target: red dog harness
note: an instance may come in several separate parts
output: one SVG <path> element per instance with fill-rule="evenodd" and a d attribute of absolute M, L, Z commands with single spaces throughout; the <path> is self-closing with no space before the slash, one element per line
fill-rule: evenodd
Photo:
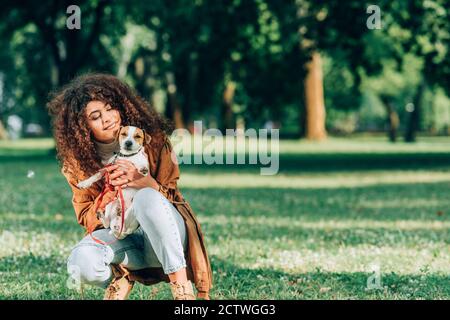
<path fill-rule="evenodd" d="M 118 237 L 114 241 L 110 242 L 105 242 L 93 236 L 93 230 L 88 230 L 91 237 L 95 242 L 100 244 L 107 245 L 111 244 L 117 241 L 123 230 L 124 225 L 125 211 L 125 204 L 122 190 L 121 186 L 118 186 L 117 189 L 121 205 L 121 225 Z M 105 182 L 104 187 L 100 195 L 96 205 L 93 212 L 97 212 L 99 206 L 102 200 L 104 195 L 109 191 L 114 191 L 114 186 L 110 182 L 110 173 L 106 169 L 105 176 Z M 103 168 L 106 168 L 113 165 L 115 163 L 110 163 Z M 111 202 L 117 200 L 116 196 Z"/>

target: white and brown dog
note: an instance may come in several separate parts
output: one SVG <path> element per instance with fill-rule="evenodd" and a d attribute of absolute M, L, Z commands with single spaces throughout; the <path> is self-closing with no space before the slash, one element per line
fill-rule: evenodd
<path fill-rule="evenodd" d="M 127 160 L 133 163 L 140 173 L 146 176 L 149 172 L 149 165 L 148 158 L 144 149 L 144 145 L 150 142 L 151 138 L 144 130 L 133 126 L 123 126 L 118 130 L 117 138 L 119 141 L 120 149 L 119 153 L 115 154 L 106 161 L 102 161 L 103 165 L 114 164 L 116 160 L 121 159 Z M 139 226 L 131 207 L 132 201 L 134 196 L 139 189 L 127 187 L 122 190 L 125 207 L 124 226 L 120 234 L 121 222 L 121 204 L 118 198 L 106 205 L 104 214 L 99 216 L 105 228 L 111 228 L 110 233 L 115 235 L 118 239 L 122 239 L 136 230 Z M 103 167 L 94 175 L 89 178 L 78 183 L 78 187 L 83 189 L 88 188 L 94 183 L 104 177 L 106 171 Z"/>

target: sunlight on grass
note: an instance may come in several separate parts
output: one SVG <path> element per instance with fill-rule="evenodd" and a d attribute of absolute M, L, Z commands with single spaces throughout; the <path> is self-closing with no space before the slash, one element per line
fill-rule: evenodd
<path fill-rule="evenodd" d="M 283 140 L 280 144 L 280 152 L 287 154 L 294 153 L 331 153 L 338 154 L 343 152 L 360 154 L 369 153 L 373 154 L 380 153 L 425 153 L 450 152 L 450 137 L 419 137 L 418 142 L 412 144 L 403 142 L 391 143 L 384 137 L 369 137 L 348 139 L 344 138 L 332 138 L 319 142 L 313 142 L 302 140 Z"/>
<path fill-rule="evenodd" d="M 421 274 L 423 270 L 445 274 L 449 274 L 450 270 L 448 263 L 450 256 L 450 252 L 444 252 L 444 246 L 434 246 L 422 249 L 418 248 L 408 248 L 401 246 L 396 247 L 374 246 L 354 246 L 350 247 L 341 247 L 334 250 L 325 249 L 315 250 L 302 249 L 294 250 L 276 250 L 269 247 L 266 253 L 266 257 L 257 256 L 253 262 L 248 262 L 238 263 L 242 267 L 254 269 L 262 268 L 273 269 L 278 269 L 285 272 L 294 273 L 300 273 L 313 272 L 319 269 L 324 272 L 362 272 L 371 273 L 371 265 L 375 264 L 380 266 L 383 272 L 392 272 L 403 275 L 412 274 Z M 244 258 L 237 255 L 229 257 L 241 262 Z M 242 245 L 242 241 L 231 242 L 231 245 Z M 256 242 L 254 246 L 260 246 L 264 244 Z M 246 257 L 250 253 L 246 252 Z"/>
<path fill-rule="evenodd" d="M 17 149 L 27 149 L 25 150 L 34 149 L 50 149 L 54 147 L 55 146 L 55 142 L 53 138 L 23 138 L 25 139 L 13 140 L 1 140 L 0 138 L 0 148 Z"/>
<path fill-rule="evenodd" d="M 0 234 L 0 243 L 1 247 L 0 252 L 0 258 L 10 255 L 25 255 L 30 254 L 43 257 L 52 255 L 53 254 L 59 254 L 63 256 L 67 255 L 69 252 L 69 247 L 67 247 L 70 241 L 61 241 L 60 237 L 58 234 L 47 232 L 36 232 L 31 235 L 27 232 L 20 232 L 8 230 L 3 230 L 2 234 Z M 72 237 L 72 241 L 77 238 Z"/>
<path fill-rule="evenodd" d="M 208 188 L 212 187 L 231 188 L 246 188 L 250 187 L 281 188 L 309 189 L 316 188 L 338 188 L 345 187 L 347 188 L 369 186 L 384 184 L 412 184 L 425 183 L 450 182 L 450 172 L 443 171 L 439 172 L 421 171 L 387 171 L 353 172 L 321 174 L 309 174 L 303 173 L 294 175 L 280 174 L 273 176 L 264 176 L 256 174 L 238 173 L 207 173 L 200 178 L 198 174 L 192 174 L 187 170 L 182 175 L 179 184 L 181 188 Z"/>
<path fill-rule="evenodd" d="M 413 144 L 401 142 L 393 143 L 388 142 L 385 137 L 368 137 L 348 139 L 349 138 L 335 138 L 331 137 L 326 140 L 321 142 L 311 142 L 304 140 L 280 140 L 279 144 L 280 148 L 280 153 L 286 154 L 297 153 L 327 153 L 352 152 L 359 153 L 398 152 L 417 153 L 450 152 L 450 137 L 419 137 L 418 142 Z M 54 139 L 50 138 L 27 138 L 12 141 L 4 140 L 0 140 L 0 148 L 17 149 L 50 149 L 54 147 Z M 252 139 L 232 138 L 228 137 L 225 141 L 235 146 L 237 152 L 257 150 L 256 141 Z M 196 153 L 194 148 L 199 148 L 202 142 L 201 140 L 187 139 L 181 142 L 175 138 L 172 138 L 173 144 L 178 145 L 180 149 L 187 153 Z M 203 141 L 204 148 L 209 141 L 211 140 Z"/>
<path fill-rule="evenodd" d="M 220 227 L 226 227 L 234 224 L 238 224 L 243 227 L 249 227 L 257 225 L 275 227 L 284 227 L 308 229 L 326 230 L 355 229 L 379 229 L 402 230 L 415 230 L 419 229 L 436 230 L 443 230 L 450 229 L 450 221 L 440 221 L 432 220 L 428 221 L 420 220 L 401 220 L 387 221 L 365 220 L 364 219 L 354 220 L 339 219 L 339 220 L 332 219 L 312 221 L 308 221 L 299 217 L 298 221 L 291 218 L 279 217 L 249 216 L 251 217 L 241 216 L 235 216 L 215 215 L 213 216 L 200 216 L 203 223 L 213 226 Z"/>

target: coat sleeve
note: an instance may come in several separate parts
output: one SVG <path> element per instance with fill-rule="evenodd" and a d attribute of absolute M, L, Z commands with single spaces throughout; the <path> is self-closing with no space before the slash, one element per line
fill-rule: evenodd
<path fill-rule="evenodd" d="M 97 204 L 99 197 L 95 197 L 90 193 L 88 189 L 81 189 L 76 186 L 77 182 L 75 178 L 73 178 L 71 174 L 61 170 L 62 173 L 66 178 L 73 193 L 72 199 L 72 203 L 77 219 L 78 223 L 86 229 L 86 231 L 93 231 L 100 228 L 104 228 L 102 222 L 98 219 L 94 209 Z"/>
<path fill-rule="evenodd" d="M 179 179 L 180 173 L 176 155 L 174 151 L 171 143 L 168 137 L 166 135 L 165 141 L 159 154 L 158 163 L 155 179 L 159 185 L 159 191 L 171 202 L 177 202 L 183 199 L 178 199 L 177 188 L 177 183 Z"/>

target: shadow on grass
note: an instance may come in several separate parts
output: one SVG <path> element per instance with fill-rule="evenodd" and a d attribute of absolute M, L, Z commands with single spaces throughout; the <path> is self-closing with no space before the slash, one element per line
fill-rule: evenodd
<path fill-rule="evenodd" d="M 402 275 L 386 272 L 381 274 L 381 287 L 377 289 L 367 290 L 367 279 L 372 274 L 361 272 L 326 272 L 317 267 L 316 272 L 296 273 L 287 273 L 282 271 L 265 268 L 250 269 L 241 267 L 211 255 L 211 262 L 214 275 L 214 287 L 211 292 L 212 299 L 448 299 L 450 295 L 450 284 L 448 275 L 427 273 L 408 275 Z M 67 275 L 65 267 L 65 257 L 55 256 L 48 257 L 29 255 L 25 256 L 8 256 L 0 259 L 0 272 L 2 273 L 0 295 L 0 299 L 64 299 L 70 297 L 77 298 L 77 294 L 68 290 L 66 285 Z M 98 298 L 94 291 L 90 298 L 94 299 Z M 163 300 L 171 297 L 162 296 Z"/>
<path fill-rule="evenodd" d="M 42 273 L 55 273 L 59 272 L 59 268 L 64 267 L 64 273 L 65 271 L 65 261 L 66 257 L 58 256 L 54 255 L 46 256 L 33 255 L 31 253 L 27 255 L 15 256 L 7 256 L 0 258 L 0 272 L 10 272 L 19 273 L 26 272 L 35 273 L 33 272 Z"/>
<path fill-rule="evenodd" d="M 34 148 L 25 149 L 4 148 L 0 148 L 0 162 L 4 162 L 27 161 L 56 161 L 56 151 L 52 149 L 32 149 Z"/>
<path fill-rule="evenodd" d="M 300 172 L 323 172 L 365 170 L 399 170 L 403 169 L 407 170 L 428 169 L 446 169 L 450 168 L 450 153 L 439 153 L 335 153 L 305 154 L 280 154 L 279 161 L 279 173 Z M 53 151 L 43 150 L 10 150 L 2 149 L 0 155 L 0 162 L 6 162 L 56 161 L 56 155 Z M 179 164 L 183 170 L 204 172 L 208 171 L 217 172 L 251 172 L 258 171 L 263 165 L 239 164 L 208 165 L 204 164 Z"/>
<path fill-rule="evenodd" d="M 305 221 L 313 221 L 334 219 L 387 221 L 410 220 L 449 221 L 450 215 L 448 208 L 450 204 L 448 193 L 450 182 L 429 183 L 387 184 L 378 184 L 371 186 L 320 188 L 279 188 L 249 187 L 236 189 L 232 188 L 182 188 L 183 194 L 196 212 L 207 216 L 224 215 L 229 217 L 238 216 L 246 218 L 255 217 L 299 218 Z"/>
<path fill-rule="evenodd" d="M 415 244 L 420 247 L 424 245 L 431 246 L 432 244 L 444 246 L 450 244 L 450 233 L 448 229 L 432 230 L 424 228 L 411 230 L 399 230 L 394 227 L 390 228 L 370 228 L 352 227 L 333 229 L 332 227 L 314 228 L 303 227 L 299 226 L 295 227 L 280 227 L 246 224 L 242 224 L 237 228 L 231 219 L 230 224 L 224 225 L 210 226 L 206 223 L 203 223 L 203 228 L 208 235 L 209 241 L 216 242 L 225 241 L 222 239 L 228 239 L 256 241 L 268 241 L 275 238 L 282 239 L 289 239 L 289 241 L 297 243 L 308 243 L 308 249 L 312 250 L 321 249 L 326 245 L 335 247 L 344 246 L 390 246 L 397 247 L 402 246 L 406 247 Z"/>
<path fill-rule="evenodd" d="M 57 299 L 66 299 L 75 293 L 68 289 L 66 283 L 68 276 L 66 269 L 66 257 L 56 255 L 42 256 L 29 254 L 18 256 L 8 256 L 0 258 L 0 272 L 2 276 L 0 279 L 0 300 L 15 300 L 19 299 L 32 300 Z"/>
<path fill-rule="evenodd" d="M 279 158 L 279 173 L 302 172 L 320 172 L 374 170 L 396 170 L 443 169 L 450 168 L 450 153 L 419 153 L 415 154 L 401 153 L 379 153 L 369 154 L 347 153 L 331 153 L 329 154 L 281 154 Z M 181 167 L 188 170 L 204 172 L 210 170 L 213 172 L 229 172 L 258 171 L 262 167 L 269 167 L 268 166 L 244 164 L 209 165 L 205 164 L 182 164 Z"/>
<path fill-rule="evenodd" d="M 448 299 L 450 295 L 450 284 L 448 275 L 427 273 L 410 275 L 400 275 L 392 272 L 380 274 L 380 287 L 368 289 L 367 284 L 368 278 L 374 274 L 361 272 L 326 272 L 317 268 L 316 272 L 296 273 L 287 273 L 276 270 L 264 268 L 251 269 L 239 267 L 216 257 L 212 257 L 212 267 L 215 272 L 214 287 L 211 295 L 213 299 Z"/>

